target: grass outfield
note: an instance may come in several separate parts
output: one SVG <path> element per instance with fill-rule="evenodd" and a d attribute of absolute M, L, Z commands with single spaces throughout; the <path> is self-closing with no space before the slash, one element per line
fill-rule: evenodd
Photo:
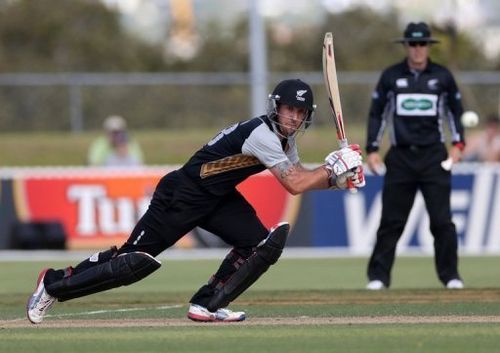
<path fill-rule="evenodd" d="M 248 319 L 242 323 L 224 324 L 207 324 L 193 323 L 185 318 L 187 303 L 192 293 L 208 278 L 219 262 L 212 260 L 188 261 L 163 261 L 163 268 L 144 280 L 131 286 L 55 305 L 42 325 L 30 325 L 24 317 L 25 302 L 33 288 L 39 268 L 49 265 L 65 265 L 52 262 L 1 262 L 0 286 L 0 352 L 107 352 L 323 352 L 454 352 L 495 352 L 500 344 L 500 259 L 496 257 L 462 257 L 459 265 L 467 286 L 467 290 L 451 291 L 442 289 L 435 276 L 432 257 L 398 257 L 395 268 L 393 289 L 380 292 L 363 291 L 366 259 L 354 258 L 324 259 L 283 259 L 231 306 L 235 309 L 247 311 Z"/>
<path fill-rule="evenodd" d="M 36 132 L 10 133 L 0 132 L 0 166 L 77 166 L 86 165 L 87 155 L 87 150 L 93 139 L 100 135 L 96 132 L 85 132 L 78 134 L 74 134 L 66 132 Z M 142 146 L 146 165 L 183 164 L 197 150 L 225 126 L 218 126 L 210 129 L 189 129 L 171 130 L 165 129 L 155 130 L 133 131 L 132 134 Z M 333 149 L 339 148 L 335 139 L 335 130 L 331 125 L 321 128 L 314 127 L 298 137 L 299 149 L 302 162 L 307 163 L 317 163 L 322 162 L 325 156 Z M 364 125 L 358 125 L 352 124 L 349 128 L 348 133 L 350 141 L 363 145 L 365 137 Z M 22 145 L 18 141 L 23 141 Z"/>

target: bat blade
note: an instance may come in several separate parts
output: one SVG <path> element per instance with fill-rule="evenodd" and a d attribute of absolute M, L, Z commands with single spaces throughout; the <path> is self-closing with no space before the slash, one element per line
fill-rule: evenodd
<path fill-rule="evenodd" d="M 333 35 L 331 32 L 327 32 L 324 37 L 323 50 L 323 71 L 325 86 L 327 91 L 329 103 L 333 118 L 337 134 L 337 138 L 340 148 L 348 147 L 348 143 L 344 126 L 344 122 L 341 103 L 335 61 L 333 39 Z M 350 179 L 348 181 L 348 189 L 353 193 L 357 192 Z"/>
<path fill-rule="evenodd" d="M 327 32 L 324 37 L 323 50 L 323 71 L 325 86 L 327 91 L 329 103 L 337 133 L 337 138 L 341 148 L 346 147 L 348 144 L 344 126 L 344 123 L 337 76 L 335 61 L 333 40 L 333 36 L 331 32 Z"/>

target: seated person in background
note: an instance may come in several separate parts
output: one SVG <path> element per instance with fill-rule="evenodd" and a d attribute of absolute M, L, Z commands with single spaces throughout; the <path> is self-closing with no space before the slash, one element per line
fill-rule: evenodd
<path fill-rule="evenodd" d="M 500 162 L 500 121 L 498 116 L 491 114 L 486 120 L 484 129 L 468 137 L 467 141 L 468 141 L 464 151 L 464 161 L 491 162 Z"/>
<path fill-rule="evenodd" d="M 128 137 L 126 121 L 120 116 L 114 115 L 106 118 L 103 125 L 106 135 L 98 137 L 90 146 L 88 156 L 88 163 L 92 166 L 138 166 L 143 164 L 143 157 L 141 149 L 137 142 Z"/>

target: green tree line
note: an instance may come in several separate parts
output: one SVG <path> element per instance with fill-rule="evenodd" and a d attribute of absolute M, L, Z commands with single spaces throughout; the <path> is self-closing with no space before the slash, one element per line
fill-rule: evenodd
<path fill-rule="evenodd" d="M 167 71 L 248 71 L 248 20 L 245 16 L 235 21 L 231 29 L 225 28 L 215 22 L 209 22 L 205 28 L 197 28 L 201 41 L 201 46 L 196 56 L 189 60 L 164 58 L 161 46 L 143 42 L 120 26 L 120 15 L 98 1 L 76 0 L 16 0 L 0 2 L 0 71 L 5 72 L 49 72 L 88 71 L 92 72 Z M 390 42 L 402 33 L 397 24 L 395 11 L 385 14 L 376 13 L 367 8 L 360 7 L 343 13 L 327 15 L 320 25 L 307 24 L 294 26 L 291 30 L 292 40 L 285 43 L 277 43 L 276 28 L 271 21 L 266 24 L 269 50 L 269 70 L 274 71 L 313 71 L 321 69 L 317 52 L 322 43 L 322 34 L 327 31 L 334 31 L 338 52 L 338 65 L 344 70 L 379 70 L 401 55 L 400 47 Z M 450 27 L 434 27 L 434 33 L 443 43 L 433 47 L 433 55 L 438 61 L 451 62 L 460 70 L 500 69 L 500 62 L 488 62 L 475 43 L 463 33 L 458 33 Z"/>
<path fill-rule="evenodd" d="M 188 60 L 165 56 L 163 46 L 142 41 L 122 27 L 120 14 L 98 1 L 80 0 L 0 0 L 0 73 L 133 72 L 235 72 L 249 71 L 248 20 L 245 13 L 228 28 L 214 21 L 196 27 L 201 43 L 196 55 Z M 337 67 L 342 71 L 380 70 L 403 57 L 402 47 L 391 42 L 401 35 L 396 12 L 384 14 L 374 12 L 367 8 L 360 7 L 342 13 L 326 15 L 320 24 L 305 23 L 289 29 L 290 41 L 279 40 L 279 24 L 268 20 L 266 26 L 269 72 L 304 72 L 321 70 L 321 49 L 324 32 L 331 31 L 335 34 Z M 248 86 L 228 87 L 88 87 L 82 90 L 82 108 L 86 121 L 85 129 L 97 129 L 106 114 L 125 114 L 133 128 L 208 127 L 248 117 Z M 0 130 L 69 130 L 68 87 L 55 87 L 4 86 L 0 87 Z M 441 44 L 433 46 L 431 55 L 435 61 L 450 65 L 457 70 L 483 70 L 500 68 L 500 61 L 489 62 L 470 38 L 451 27 L 434 27 L 433 34 L 441 40 Z M 364 119 L 368 108 L 371 85 L 364 86 L 341 87 L 345 109 L 354 119 Z M 487 102 L 478 101 L 477 105 L 492 105 L 496 103 L 496 91 L 471 94 L 483 98 Z M 318 114 L 320 121 L 327 114 Z"/>

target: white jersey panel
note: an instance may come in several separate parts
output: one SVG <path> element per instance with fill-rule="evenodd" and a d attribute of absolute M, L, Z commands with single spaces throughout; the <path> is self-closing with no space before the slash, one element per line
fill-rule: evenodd
<path fill-rule="evenodd" d="M 242 145 L 242 153 L 246 155 L 252 155 L 259 159 L 260 162 L 266 166 L 266 168 L 271 168 L 280 163 L 288 160 L 289 158 L 283 150 L 279 139 L 275 133 L 271 131 L 266 124 L 261 124 L 256 128 L 254 129 Z M 297 154 L 296 147 L 295 148 L 295 154 Z"/>

